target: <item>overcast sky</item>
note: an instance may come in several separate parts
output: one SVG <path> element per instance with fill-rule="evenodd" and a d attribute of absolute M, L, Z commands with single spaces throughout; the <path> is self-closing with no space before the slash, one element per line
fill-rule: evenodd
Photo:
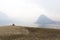
<path fill-rule="evenodd" d="M 54 20 L 59 21 L 60 19 L 60 0 L 0 0 L 0 11 L 3 12 L 9 16 L 9 18 L 13 19 L 13 18 L 17 19 L 28 22 L 35 22 L 38 18 L 39 16 L 43 14 Z"/>

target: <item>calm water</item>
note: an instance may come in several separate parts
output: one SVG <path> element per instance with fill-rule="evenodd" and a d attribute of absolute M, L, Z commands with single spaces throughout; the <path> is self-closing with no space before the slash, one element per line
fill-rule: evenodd
<path fill-rule="evenodd" d="M 56 29 L 60 29 L 60 25 L 58 24 L 48 24 L 44 25 L 38 24 L 40 25 L 36 24 L 14 24 L 17 26 L 21 26 L 32 27 L 43 28 L 49 28 Z M 13 24 L 7 24 L 5 25 L 0 25 L 0 26 L 4 26 L 8 25 L 8 26 Z"/>

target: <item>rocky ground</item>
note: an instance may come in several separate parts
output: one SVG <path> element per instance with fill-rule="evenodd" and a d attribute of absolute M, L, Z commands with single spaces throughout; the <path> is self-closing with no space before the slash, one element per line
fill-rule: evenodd
<path fill-rule="evenodd" d="M 6 27 L 0 27 L 0 40 L 60 40 L 60 30 L 58 29 L 52 29 L 40 28 L 36 28 L 30 27 L 32 28 L 27 27 L 15 26 L 8 26 Z"/>

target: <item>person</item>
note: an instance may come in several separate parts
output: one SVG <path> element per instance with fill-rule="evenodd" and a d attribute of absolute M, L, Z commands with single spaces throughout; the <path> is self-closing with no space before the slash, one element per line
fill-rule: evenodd
<path fill-rule="evenodd" d="M 15 26 L 15 24 L 12 24 L 12 26 Z"/>

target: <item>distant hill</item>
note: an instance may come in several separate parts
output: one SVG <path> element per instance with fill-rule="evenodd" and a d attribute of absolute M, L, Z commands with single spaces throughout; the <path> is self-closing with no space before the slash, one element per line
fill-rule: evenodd
<path fill-rule="evenodd" d="M 43 24 L 41 25 L 48 24 L 55 24 L 57 23 L 46 16 L 45 15 L 41 15 L 38 19 L 36 23 L 39 24 Z"/>
<path fill-rule="evenodd" d="M 21 20 L 13 18 L 14 19 L 11 19 L 7 16 L 9 15 L 4 14 L 6 13 L 0 12 L 0 25 L 3 25 L 8 24 L 6 25 L 11 24 L 21 24 L 22 23 Z"/>
<path fill-rule="evenodd" d="M 10 24 L 12 22 L 9 18 L 5 13 L 0 12 L 0 25 Z"/>

